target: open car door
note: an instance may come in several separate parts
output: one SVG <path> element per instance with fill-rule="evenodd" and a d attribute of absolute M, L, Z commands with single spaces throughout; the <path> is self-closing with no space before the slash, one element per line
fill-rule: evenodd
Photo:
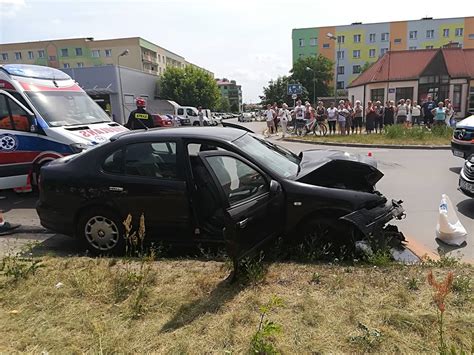
<path fill-rule="evenodd" d="M 229 256 L 233 259 L 235 268 L 241 259 L 255 255 L 263 246 L 281 233 L 284 223 L 284 194 L 279 183 L 271 178 L 256 166 L 239 155 L 225 151 L 209 151 L 199 153 L 199 157 L 212 178 L 218 191 L 225 218 L 224 224 L 225 228 L 224 235 Z"/>

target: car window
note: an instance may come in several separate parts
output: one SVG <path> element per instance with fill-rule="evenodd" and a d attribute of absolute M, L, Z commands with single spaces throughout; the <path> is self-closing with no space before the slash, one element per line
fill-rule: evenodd
<path fill-rule="evenodd" d="M 211 168 L 217 177 L 218 180 L 224 191 L 226 197 L 230 205 L 232 205 L 247 199 L 260 195 L 269 191 L 269 188 L 264 177 L 254 169 L 236 158 L 224 156 L 211 156 L 206 158 Z"/>
<path fill-rule="evenodd" d="M 184 115 L 184 109 L 180 108 L 177 110 L 177 114 L 180 115 Z"/>
<path fill-rule="evenodd" d="M 123 150 L 121 149 L 117 151 L 115 151 L 107 157 L 104 161 L 102 165 L 102 168 L 105 172 L 117 174 L 123 174 Z"/>
<path fill-rule="evenodd" d="M 177 171 L 176 146 L 176 142 L 157 143 L 146 142 L 142 143 L 131 144 L 126 147 L 124 167 L 125 174 L 130 175 L 156 178 L 173 179 L 177 179 L 178 176 Z"/>
<path fill-rule="evenodd" d="M 208 151 L 218 150 L 221 151 L 225 151 L 227 150 L 214 144 L 202 143 L 189 143 L 187 146 L 188 154 L 190 157 L 197 156 L 199 152 Z"/>
<path fill-rule="evenodd" d="M 20 131 L 30 132 L 30 123 L 29 116 L 26 111 L 21 108 L 18 104 L 11 99 L 5 95 L 0 95 L 0 129 L 6 129 Z"/>
<path fill-rule="evenodd" d="M 192 116 L 197 116 L 197 115 L 193 110 L 188 108 L 187 110 L 186 108 L 186 111 L 187 115 Z"/>

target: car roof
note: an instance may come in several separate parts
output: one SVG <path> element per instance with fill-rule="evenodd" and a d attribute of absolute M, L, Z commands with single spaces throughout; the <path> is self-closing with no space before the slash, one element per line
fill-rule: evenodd
<path fill-rule="evenodd" d="M 113 140 L 125 138 L 131 138 L 133 139 L 138 137 L 143 138 L 148 138 L 152 137 L 161 138 L 183 138 L 206 139 L 221 141 L 231 142 L 246 134 L 247 132 L 243 130 L 234 128 L 214 127 L 197 127 L 170 128 L 157 128 L 146 130 L 138 130 L 121 133 L 113 137 Z"/>

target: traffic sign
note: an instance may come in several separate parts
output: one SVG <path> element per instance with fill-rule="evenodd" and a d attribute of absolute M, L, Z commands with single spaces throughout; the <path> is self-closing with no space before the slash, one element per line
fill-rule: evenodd
<path fill-rule="evenodd" d="M 292 94 L 292 99 L 295 100 L 297 99 L 298 95 L 296 94 Z"/>
<path fill-rule="evenodd" d="M 298 94 L 302 94 L 302 85 L 300 84 L 288 84 L 287 89 L 288 96 L 289 95 Z"/>

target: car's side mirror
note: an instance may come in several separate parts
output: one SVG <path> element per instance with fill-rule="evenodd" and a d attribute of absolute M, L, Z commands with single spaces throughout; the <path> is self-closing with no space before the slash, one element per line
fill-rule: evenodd
<path fill-rule="evenodd" d="M 275 180 L 271 180 L 270 185 L 270 193 L 271 195 L 275 195 L 282 191 L 281 186 L 279 182 Z"/>

